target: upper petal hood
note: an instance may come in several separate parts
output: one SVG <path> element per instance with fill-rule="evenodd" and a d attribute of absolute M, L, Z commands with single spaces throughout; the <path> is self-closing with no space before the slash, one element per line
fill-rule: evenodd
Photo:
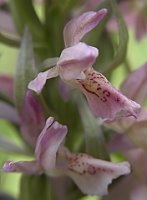
<path fill-rule="evenodd" d="M 98 55 L 98 49 L 94 47 L 86 45 L 85 43 L 81 43 L 81 42 L 71 47 L 64 49 L 61 54 L 57 64 L 59 66 L 60 70 L 60 75 L 63 80 L 67 80 L 75 79 L 79 76 L 81 72 L 85 70 L 89 67 L 95 62 L 96 58 Z"/>
<path fill-rule="evenodd" d="M 106 14 L 107 13 L 107 9 L 102 9 L 97 12 L 90 11 L 90 12 L 83 13 L 83 14 L 73 19 L 67 23 L 64 29 L 64 39 L 65 47 L 73 46 L 74 45 L 78 43 L 86 33 L 90 31 L 98 25 L 98 24 Z"/>
<path fill-rule="evenodd" d="M 60 124 L 58 122 L 54 121 L 54 119 L 55 118 L 49 117 L 46 122 L 46 124 L 39 137 L 37 143 L 35 151 L 36 157 L 36 159 L 40 164 L 46 172 L 46 173 L 50 170 L 54 168 L 55 168 L 56 160 L 56 156 L 58 149 L 60 145 L 63 141 L 67 133 L 67 127 Z"/>

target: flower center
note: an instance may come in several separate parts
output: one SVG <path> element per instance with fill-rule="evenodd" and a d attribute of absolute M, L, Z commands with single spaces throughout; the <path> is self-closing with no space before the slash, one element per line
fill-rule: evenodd
<path fill-rule="evenodd" d="M 110 97 L 110 91 L 108 91 L 109 88 L 108 87 L 110 84 L 108 80 L 100 73 L 96 71 L 93 70 L 93 69 L 89 69 L 85 71 L 86 79 L 82 80 L 78 80 L 78 81 L 80 84 L 82 88 L 83 89 L 90 93 L 94 94 L 95 95 L 99 98 L 100 98 L 101 101 L 106 102 L 108 97 Z"/>

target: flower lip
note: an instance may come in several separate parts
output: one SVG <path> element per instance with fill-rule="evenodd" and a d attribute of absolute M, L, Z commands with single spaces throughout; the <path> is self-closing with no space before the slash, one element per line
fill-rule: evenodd
<path fill-rule="evenodd" d="M 92 68 L 89 68 L 89 69 L 85 71 L 86 78 L 83 80 L 79 80 L 79 88 L 85 95 L 89 104 L 91 110 L 94 114 L 96 117 L 100 117 L 106 120 L 110 120 L 111 121 L 117 118 L 124 117 L 132 116 L 137 117 L 140 111 L 140 105 L 137 103 L 129 99 L 121 93 L 121 92 L 114 88 L 102 74 L 96 71 Z"/>

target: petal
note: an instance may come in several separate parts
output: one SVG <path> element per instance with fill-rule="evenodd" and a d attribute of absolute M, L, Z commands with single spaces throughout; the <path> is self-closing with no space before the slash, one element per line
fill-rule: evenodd
<path fill-rule="evenodd" d="M 56 67 L 54 67 L 44 72 L 40 72 L 36 78 L 29 83 L 28 87 L 29 89 L 34 91 L 38 94 L 40 94 L 43 88 L 46 83 L 47 79 L 53 78 L 57 76 L 58 76 L 58 68 Z"/>
<path fill-rule="evenodd" d="M 128 129 L 130 130 L 132 129 L 129 129 L 130 128 L 136 124 L 136 123 L 140 122 L 145 121 L 147 122 L 147 109 L 142 109 L 137 118 L 137 119 L 130 117 L 125 118 L 121 118 L 111 122 L 112 121 L 106 121 L 104 124 L 106 127 L 111 128 L 111 129 L 116 131 L 118 133 L 123 133 L 128 132 Z"/>
<path fill-rule="evenodd" d="M 90 11 L 90 12 L 83 13 L 83 14 L 73 19 L 67 23 L 64 29 L 64 42 L 66 47 L 72 46 L 78 43 L 83 37 L 86 33 L 90 31 L 98 25 L 98 24 L 106 14 L 107 13 L 107 9 L 102 9 L 97 12 Z"/>
<path fill-rule="evenodd" d="M 111 129 L 116 131 L 118 133 L 123 133 L 127 132 L 129 128 L 131 128 L 132 125 L 133 127 L 135 123 L 143 121 L 147 121 L 147 109 L 142 109 L 137 118 L 138 119 L 132 118 L 134 117 L 121 118 L 114 121 L 107 121 L 103 123 L 105 124 L 102 124 L 109 128 L 111 128 Z"/>
<path fill-rule="evenodd" d="M 130 74 L 129 75 L 122 85 L 121 87 L 121 91 L 128 97 L 135 101 L 136 101 L 141 104 L 143 104 L 145 99 L 145 97 L 147 94 L 147 63 L 144 64 L 144 65 L 135 71 Z"/>
<path fill-rule="evenodd" d="M 130 127 L 136 122 L 136 118 L 133 118 L 131 115 L 130 117 L 124 118 L 119 118 L 113 121 L 105 121 L 104 124 L 105 126 L 111 129 L 116 131 L 118 133 L 125 133 L 129 127 Z M 139 115 L 138 116 L 139 118 Z"/>
<path fill-rule="evenodd" d="M 108 186 L 112 181 L 113 179 L 117 178 L 122 175 L 129 174 L 130 172 L 130 166 L 128 162 L 116 163 L 114 163 L 102 160 L 96 159 L 92 157 L 85 154 L 71 154 L 68 158 L 68 167 L 67 165 L 68 170 L 67 174 L 71 177 L 83 193 L 93 195 L 98 195 L 102 196 L 108 193 Z"/>
<path fill-rule="evenodd" d="M 48 171 L 51 169 L 55 167 L 56 159 L 56 154 L 60 145 L 63 141 L 66 135 L 67 131 L 67 127 L 62 125 L 55 121 L 54 122 L 54 118 L 50 117 L 49 117 L 46 122 L 46 124 L 39 137 L 37 143 L 35 152 L 36 154 L 36 158 L 37 160 L 46 171 Z"/>
<path fill-rule="evenodd" d="M 58 62 L 57 65 L 60 66 L 60 75 L 63 80 L 69 80 L 77 78 L 80 74 L 81 72 L 85 70 L 89 67 L 95 62 L 96 58 L 98 55 L 98 49 L 94 47 L 86 45 L 85 43 L 78 43 L 77 45 L 64 49 L 62 52 Z"/>
<path fill-rule="evenodd" d="M 13 84 L 14 82 L 12 77 L 5 75 L 0 75 L 0 94 L 1 92 L 6 95 L 10 98 L 12 99 L 14 97 Z"/>
<path fill-rule="evenodd" d="M 89 68 L 89 69 L 85 71 L 86 79 L 84 80 L 79 80 L 79 87 L 81 90 L 86 96 L 90 107 L 95 116 L 110 120 L 114 120 L 116 118 L 132 116 L 136 118 L 138 115 L 140 111 L 140 105 L 133 101 L 129 99 L 122 94 L 110 84 L 106 78 L 101 74 L 95 71 L 91 68 Z"/>
<path fill-rule="evenodd" d="M 123 118 L 119 118 L 113 121 L 106 121 L 105 120 L 104 125 L 107 127 L 111 129 L 116 131 L 118 133 L 126 133 L 129 128 L 135 123 L 137 122 L 135 121 L 141 121 L 145 119 L 145 116 L 147 119 L 147 115 L 146 117 L 145 114 L 142 109 L 141 112 L 138 114 L 137 119 L 131 116 L 130 116 L 126 118 L 125 117 Z"/>
<path fill-rule="evenodd" d="M 32 91 L 28 91 L 26 94 L 25 98 L 24 105 L 23 109 L 20 115 L 21 123 L 21 132 L 23 136 L 27 143 L 34 147 L 35 147 L 38 136 L 43 128 L 45 124 L 45 116 L 42 107 L 37 99 L 31 92 Z"/>
<path fill-rule="evenodd" d="M 9 161 L 5 162 L 5 163 L 3 167 L 3 171 L 8 172 L 21 172 L 27 174 L 37 174 L 39 173 L 40 175 L 41 171 L 41 168 L 37 162 L 35 161 L 20 161 L 16 162 Z"/>

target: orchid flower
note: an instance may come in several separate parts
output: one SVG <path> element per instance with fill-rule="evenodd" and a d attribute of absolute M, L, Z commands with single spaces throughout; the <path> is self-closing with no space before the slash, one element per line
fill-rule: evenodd
<path fill-rule="evenodd" d="M 124 116 L 133 116 L 136 118 L 140 110 L 140 105 L 126 97 L 113 87 L 104 76 L 100 73 L 94 70 L 92 66 L 94 63 L 98 54 L 98 49 L 94 47 L 88 45 L 80 41 L 86 33 L 93 29 L 101 20 L 107 13 L 107 9 L 102 9 L 97 12 L 87 12 L 73 19 L 67 23 L 64 29 L 64 37 L 65 49 L 62 51 L 56 66 L 44 72 L 40 72 L 34 80 L 30 82 L 28 88 L 34 91 L 39 95 L 47 80 L 48 79 L 55 77 L 59 75 L 61 79 L 66 83 L 81 90 L 86 97 L 89 104 L 91 110 L 95 115 L 96 117 L 100 117 L 106 119 L 112 120 L 117 117 Z"/>
<path fill-rule="evenodd" d="M 45 124 L 45 116 L 44 112 L 40 103 L 35 96 L 34 97 L 30 91 L 28 91 L 25 96 L 24 105 L 22 110 L 20 114 L 19 113 L 20 121 L 21 133 L 23 137 L 27 143 L 28 144 L 33 147 L 35 147 L 38 136 L 40 133 Z"/>
<path fill-rule="evenodd" d="M 45 122 L 45 116 L 41 105 L 37 98 L 33 95 L 31 91 L 27 91 L 25 96 L 24 101 L 23 109 L 21 111 L 17 112 L 15 108 L 9 105 L 5 102 L 0 101 L 0 118 L 8 120 L 18 125 L 20 125 L 21 129 L 21 133 L 23 138 L 27 143 L 29 145 L 33 147 L 35 147 L 37 138 L 40 133 L 40 132 L 44 126 Z M 13 78 L 5 75 L 1 75 L 0 78 L 0 93 L 5 95 L 6 96 L 10 99 L 14 98 L 13 82 L 14 82 Z"/>
<path fill-rule="evenodd" d="M 88 194 L 103 195 L 107 193 L 107 189 L 108 185 L 112 182 L 112 180 L 122 175 L 129 174 L 130 172 L 130 166 L 128 162 L 114 163 L 97 159 L 83 153 L 76 154 L 72 153 L 66 148 L 63 145 L 63 141 L 67 133 L 67 127 L 60 124 L 51 117 L 50 116 L 47 120 L 45 125 L 37 140 L 35 151 L 35 160 L 29 161 L 20 161 L 16 162 L 8 161 L 4 164 L 3 169 L 6 172 L 21 172 L 27 174 L 38 174 L 45 173 L 50 176 L 55 177 L 59 176 L 66 175 L 73 179 L 73 180 L 83 193 Z"/>
<path fill-rule="evenodd" d="M 114 122 L 106 123 L 104 124 L 119 133 L 126 133 L 131 140 L 135 145 L 138 145 L 143 148 L 147 149 L 147 143 L 145 138 L 147 138 L 146 130 L 147 128 L 147 109 L 144 107 L 143 106 L 146 99 L 147 93 L 147 63 L 144 64 L 144 65 L 133 72 L 129 74 L 129 75 L 122 85 L 121 88 L 125 95 L 141 104 L 142 106 L 141 112 L 136 120 L 131 117 L 127 118 L 128 119 L 123 118 L 115 121 Z"/>
<path fill-rule="evenodd" d="M 109 197 L 108 196 L 102 200 L 108 200 L 119 199 L 121 200 L 126 199 L 135 200 L 139 199 L 140 200 L 144 200 L 146 196 L 146 191 L 147 187 L 146 183 L 147 165 L 146 161 L 147 159 L 147 144 L 146 140 L 147 136 L 146 129 L 147 131 L 147 109 L 143 107 L 142 108 L 141 112 L 137 120 L 131 119 L 131 117 L 127 119 L 121 119 L 114 121 L 116 122 L 107 123 L 107 125 L 114 130 L 119 133 L 127 133 L 119 135 L 113 138 L 109 145 L 109 149 L 111 152 L 117 151 L 121 151 L 129 161 L 131 163 L 132 171 L 131 175 L 128 177 L 123 179 L 118 183 L 110 190 Z M 144 65 L 130 74 L 129 74 L 127 78 L 124 82 L 121 87 L 124 93 L 129 97 L 143 105 L 146 99 L 147 93 L 147 62 Z M 121 196 L 122 187 L 123 189 L 123 193 Z"/>

